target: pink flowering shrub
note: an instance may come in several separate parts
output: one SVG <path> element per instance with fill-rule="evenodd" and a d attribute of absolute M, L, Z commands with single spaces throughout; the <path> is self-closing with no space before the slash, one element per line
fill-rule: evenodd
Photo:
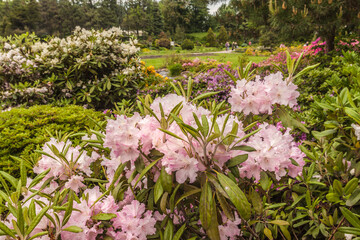
<path fill-rule="evenodd" d="M 277 72 L 276 74 L 271 74 L 266 76 L 262 81 L 259 76 L 253 81 L 248 81 L 244 79 L 236 81 L 236 86 L 231 88 L 230 96 L 229 101 L 234 111 L 243 112 L 247 115 L 251 113 L 256 114 L 261 114 L 265 113 L 270 114 L 272 113 L 272 106 L 275 104 L 283 105 L 293 107 L 297 104 L 296 99 L 300 94 L 296 91 L 297 87 L 292 82 L 284 81 L 281 73 Z"/>

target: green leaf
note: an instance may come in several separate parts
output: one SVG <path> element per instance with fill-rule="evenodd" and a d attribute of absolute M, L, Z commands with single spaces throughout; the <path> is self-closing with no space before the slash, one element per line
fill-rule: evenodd
<path fill-rule="evenodd" d="M 202 132 L 204 137 L 208 137 L 207 136 L 209 132 L 209 125 L 207 117 L 204 115 L 201 116 L 202 122 L 203 131 Z"/>
<path fill-rule="evenodd" d="M 209 93 L 205 93 L 198 96 L 193 99 L 192 102 L 196 102 L 198 100 L 205 99 L 203 98 L 208 98 L 219 93 L 220 92 L 207 92 Z"/>
<path fill-rule="evenodd" d="M 347 200 L 346 203 L 346 205 L 351 207 L 352 206 L 353 206 L 359 202 L 360 200 L 360 189 L 356 189 Z"/>
<path fill-rule="evenodd" d="M 224 213 L 229 220 L 234 221 L 234 215 L 228 203 L 224 197 L 223 196 L 223 195 L 218 192 L 216 192 L 216 194 L 218 201 L 219 202 L 222 209 Z"/>
<path fill-rule="evenodd" d="M 159 128 L 159 130 L 169 135 L 185 142 L 187 142 L 185 140 L 173 133 L 165 129 Z"/>
<path fill-rule="evenodd" d="M 1 230 L 6 234 L 9 236 L 10 236 L 15 239 L 16 239 L 16 237 L 12 230 L 8 228 L 5 224 L 0 221 L 0 230 Z"/>
<path fill-rule="evenodd" d="M 354 178 L 350 180 L 346 185 L 344 189 L 345 196 L 346 195 L 351 194 L 358 186 L 358 182 L 359 182 L 357 178 Z"/>
<path fill-rule="evenodd" d="M 66 231 L 76 233 L 83 232 L 83 229 L 77 226 L 72 226 L 62 229 L 62 231 Z"/>
<path fill-rule="evenodd" d="M 309 66 L 300 71 L 298 74 L 293 77 L 293 79 L 295 79 L 305 74 L 311 70 L 315 68 L 321 64 L 319 63 L 317 63 L 317 64 Z"/>
<path fill-rule="evenodd" d="M 258 192 L 253 189 L 251 189 L 250 192 L 250 199 L 256 213 L 260 215 L 262 213 L 263 209 L 263 202 Z"/>
<path fill-rule="evenodd" d="M 208 182 L 206 180 L 206 182 L 202 187 L 201 195 L 200 200 L 199 207 L 200 219 L 201 223 L 205 230 L 209 229 L 210 225 L 211 225 L 212 215 L 212 205 L 213 198 L 211 188 Z"/>
<path fill-rule="evenodd" d="M 179 230 L 177 231 L 172 240 L 180 240 L 181 237 L 185 229 L 186 225 L 187 224 L 183 224 Z"/>
<path fill-rule="evenodd" d="M 144 175 L 161 159 L 162 158 L 160 158 L 154 161 L 150 164 L 141 172 L 139 177 L 137 181 L 135 183 L 134 188 L 135 188 Z"/>
<path fill-rule="evenodd" d="M 251 206 L 247 199 L 245 195 L 241 190 L 231 179 L 224 175 L 220 173 L 217 173 L 218 178 L 220 183 L 229 197 L 231 201 L 234 205 L 238 211 L 241 217 L 247 220 L 250 218 L 251 214 Z"/>
<path fill-rule="evenodd" d="M 3 171 L 0 171 L 0 174 L 15 188 L 16 188 L 18 184 L 18 180 L 9 174 Z"/>
<path fill-rule="evenodd" d="M 351 108 L 345 107 L 345 113 L 353 119 L 359 124 L 360 124 L 360 116 L 358 112 Z"/>
<path fill-rule="evenodd" d="M 26 232 L 26 235 L 29 235 L 39 223 L 47 211 L 48 211 L 49 207 L 49 206 L 45 207 L 35 216 L 35 217 L 32 221 Z"/>
<path fill-rule="evenodd" d="M 278 225 L 281 226 L 286 226 L 290 224 L 286 221 L 282 220 L 274 220 L 267 223 Z"/>
<path fill-rule="evenodd" d="M 172 240 L 174 232 L 174 227 L 172 221 L 169 220 L 171 219 L 169 219 L 166 227 L 164 233 L 164 239 L 167 239 Z"/>
<path fill-rule="evenodd" d="M 242 154 L 244 155 L 239 155 L 229 160 L 226 164 L 228 168 L 230 168 L 238 165 L 244 162 L 248 159 L 248 154 Z"/>
<path fill-rule="evenodd" d="M 256 151 L 256 149 L 252 147 L 244 145 L 240 145 L 238 146 L 231 147 L 233 148 L 230 150 L 239 150 L 243 151 L 250 152 Z"/>
<path fill-rule="evenodd" d="M 48 231 L 42 231 L 44 232 L 40 232 L 34 235 L 27 240 L 37 239 L 37 238 L 48 234 Z"/>
<path fill-rule="evenodd" d="M 158 200 L 159 200 L 163 193 L 164 192 L 163 187 L 161 183 L 162 182 L 158 180 L 155 184 L 154 189 L 154 201 L 156 204 Z"/>
<path fill-rule="evenodd" d="M 160 176 L 161 184 L 164 190 L 165 191 L 169 193 L 171 193 L 172 189 L 173 180 L 172 179 L 172 175 L 167 173 L 165 170 L 165 167 L 162 167 Z"/>
<path fill-rule="evenodd" d="M 273 240 L 273 238 L 271 230 L 267 228 L 264 228 L 264 232 L 265 236 L 266 236 L 271 240 Z"/>
<path fill-rule="evenodd" d="M 359 229 L 360 227 L 360 221 L 349 209 L 342 207 L 340 207 L 340 209 L 342 213 L 349 223 L 353 226 Z"/>
<path fill-rule="evenodd" d="M 341 227 L 337 230 L 339 230 L 339 232 L 347 234 L 352 234 L 358 236 L 360 236 L 360 230 L 359 228 L 347 227 Z"/>
<path fill-rule="evenodd" d="M 335 179 L 333 183 L 333 188 L 335 192 L 338 196 L 342 196 L 343 194 L 343 190 L 341 182 L 339 180 Z"/>
<path fill-rule="evenodd" d="M 320 139 L 321 137 L 325 137 L 333 134 L 337 132 L 337 129 L 328 129 L 330 130 L 326 130 L 321 132 L 316 131 L 312 131 L 312 134 L 315 138 Z"/>
<path fill-rule="evenodd" d="M 98 214 L 97 214 L 91 217 L 93 220 L 106 221 L 110 220 L 117 217 L 117 215 L 112 213 L 100 213 Z"/>

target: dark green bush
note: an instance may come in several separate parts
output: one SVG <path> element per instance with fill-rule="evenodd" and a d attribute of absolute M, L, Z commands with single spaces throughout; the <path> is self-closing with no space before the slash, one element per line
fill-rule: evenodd
<path fill-rule="evenodd" d="M 0 113 L 0 169 L 14 175 L 18 168 L 18 163 L 9 156 L 11 155 L 28 159 L 37 155 L 32 152 L 38 147 L 42 147 L 44 143 L 50 139 L 48 131 L 55 136 L 56 131 L 64 133 L 67 132 L 77 132 L 84 131 L 88 128 L 93 127 L 93 122 L 89 117 L 93 118 L 97 121 L 104 119 L 104 114 L 78 106 L 71 105 L 66 107 L 53 107 L 49 105 L 45 105 L 43 106 L 34 106 L 27 109 L 23 108 L 15 108 L 9 111 L 3 112 Z"/>
<path fill-rule="evenodd" d="M 193 42 L 191 40 L 187 39 L 185 39 L 181 45 L 181 48 L 184 50 L 193 50 L 195 46 Z"/>
<path fill-rule="evenodd" d="M 169 66 L 168 67 L 170 74 L 170 76 L 177 76 L 181 74 L 182 70 L 182 65 L 180 63 L 176 63 L 178 64 L 174 64 Z"/>

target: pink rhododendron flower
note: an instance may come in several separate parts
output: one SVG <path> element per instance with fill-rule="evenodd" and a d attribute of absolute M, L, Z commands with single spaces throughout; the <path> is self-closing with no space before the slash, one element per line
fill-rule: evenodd
<path fill-rule="evenodd" d="M 85 187 L 85 185 L 81 182 L 85 179 L 82 176 L 74 175 L 66 182 L 65 187 L 65 188 L 69 188 L 73 190 L 74 192 L 78 193 L 80 188 Z"/>
<path fill-rule="evenodd" d="M 272 105 L 275 104 L 288 105 L 286 106 L 294 107 L 297 103 L 296 98 L 300 95 L 296 90 L 297 86 L 292 83 L 288 83 L 283 80 L 282 74 L 279 71 L 278 73 L 269 75 L 264 78 L 264 80 L 260 80 L 258 75 L 255 80 L 247 82 L 245 79 L 237 81 L 236 87 L 232 87 L 230 94 L 229 102 L 231 105 L 233 111 L 243 112 L 247 115 L 251 113 L 255 114 L 259 114 L 263 113 L 272 114 Z"/>
<path fill-rule="evenodd" d="M 119 229 L 120 231 L 116 233 L 117 239 L 131 240 L 135 239 L 142 240 L 147 240 L 146 236 L 149 235 L 155 234 L 156 230 L 155 225 L 156 221 L 153 217 L 151 211 L 145 211 L 145 205 L 135 200 L 128 205 L 124 206 L 120 212 L 117 212 L 117 218 L 113 219 L 113 225 L 115 229 Z"/>
<path fill-rule="evenodd" d="M 276 128 L 275 126 L 265 123 L 260 125 L 261 131 L 252 136 L 246 144 L 256 149 L 256 151 L 248 153 L 248 160 L 241 164 L 242 166 L 240 170 L 242 176 L 250 178 L 253 177 L 257 180 L 260 180 L 260 171 L 273 171 L 278 179 L 286 175 L 286 170 L 289 170 L 289 175 L 295 177 L 300 174 L 305 162 L 303 161 L 304 155 L 296 145 L 294 144 L 293 139 L 288 130 L 283 133 Z M 292 158 L 300 166 L 295 166 L 291 160 Z"/>
<path fill-rule="evenodd" d="M 234 240 L 238 239 L 237 237 L 241 236 L 241 234 L 240 227 L 238 226 L 241 222 L 241 220 L 237 214 L 236 212 L 234 221 L 229 220 L 223 213 L 222 215 L 222 219 L 223 225 L 220 225 L 219 227 L 219 231 L 221 240 Z"/>

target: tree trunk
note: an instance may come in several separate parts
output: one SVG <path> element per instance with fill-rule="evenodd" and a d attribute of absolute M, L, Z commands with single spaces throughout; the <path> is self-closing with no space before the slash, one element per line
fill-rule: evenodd
<path fill-rule="evenodd" d="M 335 49 L 335 42 L 336 30 L 334 26 L 327 34 L 325 38 L 326 42 L 326 47 L 325 52 L 327 53 Z"/>

